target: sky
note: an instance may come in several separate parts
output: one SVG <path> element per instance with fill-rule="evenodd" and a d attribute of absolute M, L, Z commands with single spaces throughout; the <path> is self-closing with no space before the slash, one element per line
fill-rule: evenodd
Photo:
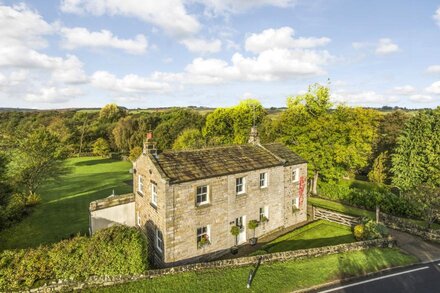
<path fill-rule="evenodd" d="M 413 108 L 436 107 L 440 105 L 440 1 L 392 0 L 166 0 L 82 0 L 12 1 L 0 0 L 0 107 L 14 107 L 48 109 L 78 107 L 101 107 L 109 102 L 130 108 L 189 106 L 225 107 L 234 105 L 247 98 L 256 98 L 266 107 L 285 107 L 287 97 L 302 94 L 314 83 L 330 86 L 332 102 L 355 106 L 379 107 L 386 105 Z"/>

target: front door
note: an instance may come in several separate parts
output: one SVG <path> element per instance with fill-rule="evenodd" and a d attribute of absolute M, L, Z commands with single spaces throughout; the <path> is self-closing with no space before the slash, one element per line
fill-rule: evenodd
<path fill-rule="evenodd" d="M 246 242 L 246 216 L 241 216 L 237 218 L 236 219 L 236 227 L 237 225 L 240 229 L 240 232 L 238 236 L 237 235 L 237 240 L 238 244 L 242 244 L 242 243 Z"/>

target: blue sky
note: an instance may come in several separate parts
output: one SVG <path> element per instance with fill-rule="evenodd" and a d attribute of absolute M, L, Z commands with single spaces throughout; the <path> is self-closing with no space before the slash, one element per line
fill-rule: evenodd
<path fill-rule="evenodd" d="M 311 83 L 330 83 L 333 100 L 337 103 L 366 106 L 398 105 L 414 108 L 440 106 L 440 3 L 435 1 L 261 0 L 164 0 L 158 1 L 122 0 L 0 1 L 0 106 L 42 108 L 99 107 L 111 102 L 131 108 L 178 106 L 231 106 L 246 98 L 257 98 L 267 107 L 285 105 L 286 97 L 303 93 Z"/>

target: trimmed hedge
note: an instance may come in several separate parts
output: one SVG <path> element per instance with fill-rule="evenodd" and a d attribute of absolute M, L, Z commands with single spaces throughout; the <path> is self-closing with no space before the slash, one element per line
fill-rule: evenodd
<path fill-rule="evenodd" d="M 348 186 L 344 184 L 339 184 L 323 182 L 319 182 L 319 196 L 327 199 L 339 201 L 348 205 L 369 210 L 375 210 L 376 206 L 376 203 L 380 202 L 381 211 L 397 216 L 404 217 L 409 217 L 420 218 L 420 211 L 416 205 L 403 197 L 395 194 L 386 188 L 382 187 L 372 187 L 370 186 L 366 187 L 359 183 L 351 184 L 354 186 Z"/>
<path fill-rule="evenodd" d="M 32 249 L 7 250 L 0 253 L 0 291 L 9 290 L 25 289 L 42 285 L 47 282 L 60 279 L 65 280 L 82 280 L 92 276 L 110 276 L 139 274 L 143 273 L 148 269 L 147 256 L 147 246 L 146 237 L 137 229 L 124 226 L 114 226 L 106 229 L 99 231 L 91 237 L 78 236 L 71 239 L 62 241 L 50 246 L 42 246 Z"/>

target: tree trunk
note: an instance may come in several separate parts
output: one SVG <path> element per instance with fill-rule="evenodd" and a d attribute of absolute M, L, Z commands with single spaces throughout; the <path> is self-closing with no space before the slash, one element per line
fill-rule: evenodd
<path fill-rule="evenodd" d="M 376 205 L 376 223 L 379 223 L 380 219 L 379 220 L 380 216 L 380 209 L 379 205 Z"/>
<path fill-rule="evenodd" d="M 313 195 L 317 195 L 317 186 L 318 178 L 319 174 L 318 171 L 315 171 L 314 177 L 313 180 L 312 189 L 312 193 Z"/>

